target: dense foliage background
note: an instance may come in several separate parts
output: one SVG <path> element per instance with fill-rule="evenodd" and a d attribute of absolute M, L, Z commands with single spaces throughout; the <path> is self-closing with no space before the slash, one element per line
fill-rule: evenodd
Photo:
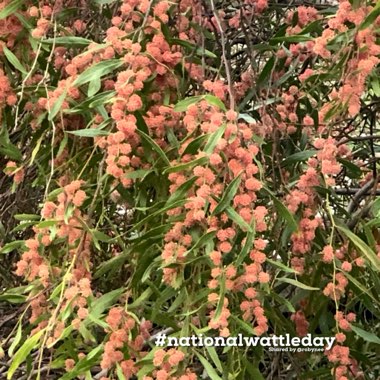
<path fill-rule="evenodd" d="M 69 0 L 43 1 L 1 0 L 0 5 L 0 164 L 3 170 L 0 179 L 0 377 L 10 379 L 213 379 L 378 379 L 380 375 L 380 297 L 379 168 L 377 162 L 380 156 L 378 111 L 380 104 L 379 59 L 380 3 L 363 0 L 315 3 L 257 0 L 181 0 L 177 1 L 135 0 Z M 162 331 L 176 337 L 202 333 L 209 336 L 292 334 L 337 337 L 333 349 L 320 353 L 270 352 L 261 347 L 210 347 L 158 348 L 153 338 Z"/>

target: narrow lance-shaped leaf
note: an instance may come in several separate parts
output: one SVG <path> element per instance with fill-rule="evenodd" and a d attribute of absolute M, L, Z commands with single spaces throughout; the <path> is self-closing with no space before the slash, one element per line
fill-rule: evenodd
<path fill-rule="evenodd" d="M 297 280 L 292 279 L 284 277 L 279 277 L 281 278 L 277 278 L 278 281 L 285 282 L 305 290 L 320 290 L 320 289 L 316 287 L 312 287 L 302 283 Z"/>
<path fill-rule="evenodd" d="M 237 267 L 242 263 L 243 263 L 248 253 L 253 247 L 253 242 L 255 234 L 254 231 L 247 233 L 246 240 L 244 245 L 236 260 L 236 267 Z"/>
<path fill-rule="evenodd" d="M 48 116 L 48 120 L 51 121 L 52 121 L 59 111 L 61 110 L 62 106 L 63 103 L 66 97 L 67 92 L 66 88 L 63 93 L 60 95 L 51 108 Z"/>
<path fill-rule="evenodd" d="M 251 232 L 253 232 L 252 228 L 236 211 L 230 206 L 228 206 L 225 210 L 226 213 L 229 218 L 238 225 L 244 230 Z"/>
<path fill-rule="evenodd" d="M 195 352 L 200 361 L 207 373 L 211 380 L 222 380 L 222 378 L 218 375 L 216 371 L 213 367 L 207 360 L 206 358 L 199 353 L 197 352 Z"/>
<path fill-rule="evenodd" d="M 377 271 L 380 271 L 380 260 L 372 249 L 361 239 L 347 228 L 343 226 L 338 224 L 337 229 L 341 231 L 353 244 L 367 259 Z"/>
<path fill-rule="evenodd" d="M 276 208 L 279 215 L 284 218 L 290 227 L 292 232 L 296 231 L 298 227 L 297 223 L 292 215 L 284 204 L 280 201 L 278 199 L 269 189 L 265 188 L 262 189 L 269 194 Z"/>
<path fill-rule="evenodd" d="M 144 132 L 140 130 L 137 130 L 137 131 L 144 140 L 149 144 L 152 149 L 158 153 L 158 154 L 163 160 L 167 165 L 170 165 L 170 162 L 166 155 L 159 145 L 148 135 Z"/>
<path fill-rule="evenodd" d="M 88 46 L 92 41 L 88 39 L 82 37 L 70 36 L 61 36 L 63 37 L 58 37 L 45 39 L 41 41 L 43 44 L 56 45 L 56 46 L 63 45 L 67 45 L 71 47 L 74 46 Z"/>
<path fill-rule="evenodd" d="M 208 95 L 204 95 L 203 98 L 209 104 L 217 107 L 224 111 L 226 111 L 226 107 L 222 101 L 217 97 L 212 95 L 206 94 Z"/>
<path fill-rule="evenodd" d="M 7 380 L 11 380 L 15 372 L 20 365 L 20 364 L 24 362 L 32 350 L 38 348 L 38 344 L 37 343 L 39 342 L 40 338 L 45 331 L 46 330 L 41 330 L 30 337 L 29 337 L 15 354 L 13 358 L 12 357 L 12 362 L 9 368 L 7 376 Z"/>
<path fill-rule="evenodd" d="M 22 338 L 22 324 L 20 320 L 19 321 L 17 331 L 13 341 L 8 350 L 8 356 L 11 357 L 13 356 L 14 351 L 20 342 Z"/>
<path fill-rule="evenodd" d="M 0 249 L 0 253 L 4 254 L 7 253 L 8 253 L 16 249 L 18 249 L 24 245 L 24 241 L 22 240 L 17 240 L 6 244 Z"/>
<path fill-rule="evenodd" d="M 177 103 L 174 107 L 174 111 L 177 112 L 185 112 L 190 105 L 195 104 L 201 99 L 201 96 L 192 96 L 194 97 L 189 97 L 182 100 Z"/>
<path fill-rule="evenodd" d="M 84 129 L 73 131 L 65 131 L 68 133 L 81 137 L 88 137 L 105 136 L 109 134 L 109 132 L 107 131 L 105 131 L 99 128 L 87 128 L 89 129 Z"/>
<path fill-rule="evenodd" d="M 103 76 L 113 72 L 118 68 L 123 65 L 123 61 L 119 59 L 109 60 L 100 62 L 88 68 L 82 73 L 76 79 L 73 84 L 76 86 L 80 86 L 91 81 L 92 80 Z"/>
<path fill-rule="evenodd" d="M 23 0 L 14 0 L 4 7 L 0 12 L 0 20 L 4 19 L 18 10 L 18 9 L 22 4 L 25 1 Z"/>
<path fill-rule="evenodd" d="M 363 22 L 359 27 L 359 30 L 362 30 L 367 28 L 376 21 L 376 20 L 380 14 L 380 4 L 378 1 L 377 4 L 371 11 L 367 16 Z"/>
<path fill-rule="evenodd" d="M 281 166 L 288 166 L 288 165 L 300 162 L 305 161 L 312 157 L 316 154 L 317 151 L 315 150 L 305 150 L 307 151 L 303 151 L 295 153 L 287 157 L 282 161 Z"/>
<path fill-rule="evenodd" d="M 222 136 L 223 136 L 224 133 L 226 128 L 226 124 L 224 124 L 221 126 L 212 134 L 211 135 L 205 147 L 204 152 L 208 154 L 211 154 Z"/>
<path fill-rule="evenodd" d="M 12 65 L 14 67 L 21 72 L 26 75 L 27 75 L 27 71 L 24 67 L 20 62 L 16 56 L 5 46 L 3 46 L 3 51 L 8 60 Z"/>
<path fill-rule="evenodd" d="M 357 326 L 353 325 L 351 325 L 351 328 L 354 333 L 362 338 L 367 342 L 374 343 L 380 345 L 380 338 L 372 332 L 366 331 L 363 329 Z"/>
<path fill-rule="evenodd" d="M 166 168 L 163 172 L 165 174 L 167 174 L 187 170 L 197 165 L 203 165 L 207 163 L 208 159 L 207 157 L 201 157 L 199 158 L 194 160 L 186 163 L 180 164 Z"/>
<path fill-rule="evenodd" d="M 272 260 L 268 258 L 267 257 L 266 262 L 267 262 L 277 267 L 286 272 L 291 273 L 298 273 L 297 271 L 285 265 L 279 261 Z"/>
<path fill-rule="evenodd" d="M 215 215 L 220 213 L 224 211 L 230 204 L 237 192 L 239 188 L 241 180 L 241 172 L 237 177 L 232 180 L 227 187 L 219 203 L 216 207 L 212 213 L 212 215 Z"/>

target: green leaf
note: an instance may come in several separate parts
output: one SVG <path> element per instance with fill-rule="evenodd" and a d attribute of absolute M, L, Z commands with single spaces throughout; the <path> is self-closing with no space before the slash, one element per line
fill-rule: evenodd
<path fill-rule="evenodd" d="M 160 215 L 164 215 L 167 211 L 174 208 L 183 206 L 186 202 L 185 198 L 182 200 L 178 200 L 174 202 L 169 204 L 164 204 L 166 205 L 162 208 L 150 214 L 142 220 L 135 224 L 135 229 L 137 230 L 141 227 L 148 221 L 155 217 Z"/>
<path fill-rule="evenodd" d="M 363 330 L 363 329 L 351 324 L 351 328 L 354 333 L 364 339 L 367 342 L 378 344 L 380 344 L 380 339 L 378 336 L 371 332 Z"/>
<path fill-rule="evenodd" d="M 40 331 L 36 333 L 32 336 L 28 338 L 20 348 L 15 354 L 12 360 L 12 362 L 9 368 L 7 376 L 7 380 L 10 380 L 13 376 L 13 375 L 22 362 L 24 362 L 32 350 L 37 348 L 38 347 L 38 343 L 40 338 L 45 331 L 46 330 L 40 330 Z"/>
<path fill-rule="evenodd" d="M 108 243 L 114 239 L 114 238 L 111 237 L 107 235 L 100 231 L 93 229 L 90 230 L 90 231 L 93 236 L 98 240 L 104 242 L 108 242 Z"/>
<path fill-rule="evenodd" d="M 316 150 L 305 150 L 307 151 L 303 151 L 295 153 L 287 157 L 281 162 L 281 166 L 286 166 L 300 162 L 305 161 L 312 157 L 316 154 Z"/>
<path fill-rule="evenodd" d="M 338 162 L 340 162 L 347 170 L 347 176 L 351 177 L 352 178 L 360 178 L 362 175 L 362 169 L 358 166 L 356 165 L 352 162 L 348 160 L 342 158 L 338 158 Z"/>
<path fill-rule="evenodd" d="M 89 314 L 88 317 L 89 320 L 95 324 L 101 327 L 106 330 L 107 329 L 109 329 L 109 325 L 107 323 L 100 319 L 95 317 L 91 314 Z"/>
<path fill-rule="evenodd" d="M 90 81 L 89 84 L 87 94 L 88 97 L 91 97 L 95 95 L 101 88 L 101 80 L 99 77 Z"/>
<path fill-rule="evenodd" d="M 82 323 L 79 328 L 79 332 L 84 339 L 85 342 L 88 343 L 96 343 L 96 340 L 94 336 L 90 330 L 87 327 L 85 323 Z"/>
<path fill-rule="evenodd" d="M 0 294 L 0 301 L 3 301 L 14 304 L 24 303 L 26 301 L 27 297 L 22 295 L 7 293 L 2 293 L 4 294 Z"/>
<path fill-rule="evenodd" d="M 192 252 L 201 247 L 205 245 L 210 241 L 212 241 L 216 233 L 216 231 L 208 231 L 210 232 L 206 232 L 202 237 L 198 239 L 195 243 L 185 254 L 186 257 L 188 255 Z"/>
<path fill-rule="evenodd" d="M 226 208 L 225 211 L 228 217 L 237 224 L 244 230 L 251 232 L 253 232 L 252 227 L 247 223 L 245 221 L 233 208 L 229 206 L 229 207 Z"/>
<path fill-rule="evenodd" d="M 281 304 L 285 305 L 290 312 L 295 313 L 296 311 L 292 304 L 285 298 L 281 296 L 275 292 L 271 292 L 271 294 L 275 300 L 279 302 Z"/>
<path fill-rule="evenodd" d="M 0 249 L 0 253 L 4 253 L 2 254 L 8 253 L 12 251 L 20 248 L 24 245 L 24 241 L 22 240 L 17 240 L 6 244 Z"/>
<path fill-rule="evenodd" d="M 56 220 L 46 220 L 44 221 L 43 221 L 37 224 L 37 228 L 46 228 L 54 226 L 59 222 Z"/>
<path fill-rule="evenodd" d="M 306 42 L 313 40 L 313 37 L 305 35 L 291 35 L 293 36 L 274 37 L 270 40 L 270 44 L 275 44 L 285 42 L 295 43 Z"/>
<path fill-rule="evenodd" d="M 150 318 L 150 320 L 160 326 L 170 327 L 174 328 L 172 329 L 178 332 L 179 328 L 175 319 L 170 316 L 166 313 L 162 312 L 156 312 L 156 314 L 152 315 Z"/>
<path fill-rule="evenodd" d="M 380 260 L 372 249 L 362 240 L 356 235 L 344 226 L 337 224 L 337 229 L 341 231 L 354 245 L 357 249 L 359 249 L 362 253 L 377 271 L 380 271 Z"/>
<path fill-rule="evenodd" d="M 152 294 L 153 292 L 151 288 L 147 288 L 136 300 L 134 300 L 132 304 L 128 304 L 128 309 L 131 309 L 139 307 L 142 303 L 146 302 Z"/>
<path fill-rule="evenodd" d="M 255 234 L 255 232 L 253 231 L 247 233 L 246 241 L 243 248 L 242 249 L 237 258 L 235 266 L 237 267 L 242 263 L 243 263 L 248 253 L 253 247 L 253 242 Z"/>
<path fill-rule="evenodd" d="M 222 380 L 222 378 L 218 375 L 216 371 L 212 366 L 207 360 L 206 358 L 199 353 L 195 351 L 195 355 L 196 354 L 207 373 L 211 380 Z"/>
<path fill-rule="evenodd" d="M 18 70 L 24 74 L 27 75 L 28 73 L 26 69 L 24 67 L 20 62 L 16 56 L 5 46 L 3 46 L 3 51 L 6 57 L 11 64 Z"/>
<path fill-rule="evenodd" d="M 377 4 L 367 16 L 360 26 L 359 25 L 359 30 L 362 30 L 367 28 L 371 25 L 373 24 L 380 14 L 380 3 L 377 2 Z"/>
<path fill-rule="evenodd" d="M 38 140 L 34 148 L 33 149 L 30 160 L 29 166 L 33 166 L 32 165 L 35 159 L 37 154 L 40 149 L 42 141 L 46 140 L 45 139 L 45 134 L 42 134 L 40 138 Z"/>
<path fill-rule="evenodd" d="M 121 59 L 111 59 L 113 60 L 102 61 L 93 65 L 85 70 L 84 72 L 80 74 L 74 82 L 73 85 L 78 87 L 95 79 L 103 76 L 113 72 L 118 68 L 124 64 Z"/>
<path fill-rule="evenodd" d="M 148 360 L 146 363 L 142 361 L 137 362 L 142 364 L 144 365 L 139 366 L 140 369 L 137 374 L 137 378 L 138 380 L 142 380 L 151 372 L 155 370 L 155 366 L 153 364 L 149 364 L 151 363 L 151 359 L 148 363 Z M 149 351 L 152 352 L 153 352 L 153 350 Z"/>
<path fill-rule="evenodd" d="M 140 130 L 147 134 L 149 134 L 149 130 L 144 118 L 140 112 L 138 111 L 137 110 L 134 114 L 136 118 L 136 123 L 138 130 Z"/>
<path fill-rule="evenodd" d="M 264 85 L 268 80 L 269 79 L 273 69 L 275 62 L 275 58 L 273 55 L 267 62 L 261 72 L 257 80 L 257 86 L 260 87 Z"/>
<path fill-rule="evenodd" d="M 85 99 L 84 101 L 69 110 L 73 113 L 81 113 L 89 108 L 94 108 L 98 106 L 103 105 L 108 102 L 115 96 L 116 92 L 114 91 L 105 91 Z"/>
<path fill-rule="evenodd" d="M 201 135 L 196 138 L 189 143 L 183 152 L 181 156 L 183 156 L 187 154 L 195 154 L 203 144 L 210 136 L 210 134 L 205 134 Z"/>
<path fill-rule="evenodd" d="M 215 321 L 218 321 L 221 315 L 223 309 L 224 303 L 225 294 L 226 290 L 225 281 L 225 277 L 223 274 L 221 279 L 220 277 L 220 286 L 219 297 L 216 309 L 212 319 Z"/>
<path fill-rule="evenodd" d="M 185 112 L 189 106 L 198 102 L 202 99 L 202 96 L 192 96 L 194 97 L 189 97 L 182 100 L 177 103 L 174 107 L 174 111 L 177 112 Z"/>
<path fill-rule="evenodd" d="M 32 221 L 30 222 L 24 222 L 20 223 L 13 229 L 12 229 L 11 233 L 17 232 L 20 231 L 24 231 L 29 227 L 34 226 L 36 223 L 36 221 Z"/>
<path fill-rule="evenodd" d="M 90 313 L 93 317 L 98 318 L 99 318 L 104 311 L 108 308 L 124 293 L 125 289 L 123 288 L 119 288 L 103 295 L 94 301 L 91 305 L 90 309 Z"/>
<path fill-rule="evenodd" d="M 231 315 L 231 318 L 236 322 L 238 326 L 242 328 L 247 334 L 252 335 L 256 335 L 252 325 L 242 320 L 238 317 L 234 315 Z M 239 332 L 242 330 L 238 330 Z"/>
<path fill-rule="evenodd" d="M 344 272 L 344 276 L 357 288 L 364 294 L 368 295 L 374 303 L 378 303 L 378 302 L 374 297 L 372 293 L 359 281 L 354 277 L 349 274 L 350 273 Z"/>
<path fill-rule="evenodd" d="M 41 41 L 43 44 L 56 45 L 56 46 L 61 45 L 68 45 L 69 47 L 78 46 L 83 46 L 83 47 L 87 46 L 94 41 L 82 37 L 70 36 L 63 36 L 61 37 L 49 38 Z"/>
<path fill-rule="evenodd" d="M 9 348 L 8 352 L 8 356 L 10 357 L 14 357 L 13 356 L 14 351 L 20 342 L 22 337 L 22 325 L 21 320 L 19 320 L 18 325 L 17 331 L 13 341 Z"/>
<path fill-rule="evenodd" d="M 206 157 L 201 157 L 199 158 L 189 162 L 173 166 L 171 166 L 167 168 L 163 171 L 164 174 L 168 174 L 170 173 L 184 171 L 190 169 L 195 166 L 199 165 L 201 166 L 207 163 L 208 162 L 208 158 Z"/>
<path fill-rule="evenodd" d="M 186 198 L 186 195 L 189 190 L 197 179 L 198 177 L 193 176 L 190 179 L 179 186 L 174 193 L 172 193 L 166 203 L 166 205 L 168 205 L 180 199 L 182 199 Z"/>
<path fill-rule="evenodd" d="M 225 104 L 221 101 L 221 99 L 213 95 L 207 94 L 202 97 L 209 105 L 215 106 L 223 110 L 223 111 L 227 111 L 226 110 Z"/>
<path fill-rule="evenodd" d="M 41 216 L 34 214 L 17 214 L 13 216 L 16 220 L 23 221 L 41 220 Z"/>
<path fill-rule="evenodd" d="M 109 135 L 109 132 L 99 128 L 86 128 L 88 129 L 84 129 L 73 131 L 65 131 L 65 132 L 81 137 L 92 137 Z"/>
<path fill-rule="evenodd" d="M 273 201 L 274 205 L 276 208 L 278 213 L 281 217 L 285 219 L 292 232 L 296 231 L 298 228 L 297 222 L 295 220 L 293 216 L 285 205 L 280 201 L 278 199 L 275 194 L 274 194 L 268 189 L 264 187 L 263 186 L 263 190 L 268 193 Z"/>
<path fill-rule="evenodd" d="M 90 99 L 89 108 L 95 108 L 101 105 L 103 105 L 109 102 L 115 95 L 115 91 L 106 91 L 95 95 Z"/>
<path fill-rule="evenodd" d="M 23 4 L 24 0 L 15 0 L 11 2 L 0 11 L 0 20 L 1 20 L 7 17 L 17 11 L 19 7 Z"/>
<path fill-rule="evenodd" d="M 27 30 L 30 30 L 34 28 L 33 26 L 25 16 L 18 12 L 14 14 L 22 24 Z"/>
<path fill-rule="evenodd" d="M 117 365 L 116 373 L 117 373 L 118 380 L 126 380 L 126 379 L 118 362 Z"/>
<path fill-rule="evenodd" d="M 253 111 L 258 110 L 267 106 L 270 104 L 276 103 L 277 102 L 279 98 L 270 98 L 268 99 L 263 100 L 265 101 L 260 101 L 255 104 L 252 109 Z"/>
<path fill-rule="evenodd" d="M 118 0 L 94 0 L 96 4 L 97 3 L 99 5 L 106 5 L 111 4 L 117 1 Z"/>
<path fill-rule="evenodd" d="M 370 81 L 372 89 L 376 97 L 380 97 L 380 82 L 378 77 L 376 76 L 370 80 Z"/>
<path fill-rule="evenodd" d="M 55 118 L 54 117 L 58 114 L 58 112 L 62 110 L 62 105 L 66 97 L 67 92 L 66 88 L 64 91 L 58 98 L 53 105 L 48 115 L 48 120 L 51 121 Z"/>
<path fill-rule="evenodd" d="M 296 280 L 285 277 L 279 277 L 281 278 L 276 278 L 276 280 L 290 284 L 303 289 L 312 291 L 315 290 L 321 290 L 318 288 L 309 286 L 302 283 Z"/>
<path fill-rule="evenodd" d="M 151 149 L 152 149 L 158 153 L 158 154 L 163 160 L 167 165 L 170 165 L 170 162 L 163 150 L 161 148 L 149 135 L 142 131 L 138 129 L 137 131 L 144 140 L 150 145 Z"/>
<path fill-rule="evenodd" d="M 212 133 L 204 149 L 204 152 L 208 154 L 214 153 L 213 152 L 215 147 L 220 139 L 223 135 L 225 131 L 226 127 L 226 124 L 221 125 L 216 131 Z"/>
<path fill-rule="evenodd" d="M 191 51 L 195 51 L 197 55 L 202 56 L 204 56 L 210 58 L 217 58 L 217 55 L 206 49 L 204 49 L 193 44 L 188 41 L 183 40 L 175 38 L 173 38 L 169 41 L 174 45 L 178 45 L 183 46 L 187 48 Z"/>
<path fill-rule="evenodd" d="M 266 261 L 267 262 L 277 267 L 286 272 L 291 273 L 295 273 L 297 274 L 298 272 L 291 268 L 278 261 L 270 260 L 272 259 L 267 258 Z"/>
<path fill-rule="evenodd" d="M 53 300 L 60 295 L 64 286 L 64 282 L 62 282 L 58 284 L 54 289 L 51 294 L 49 298 L 49 300 Z"/>
<path fill-rule="evenodd" d="M 152 170 L 143 169 L 139 169 L 128 173 L 124 176 L 127 178 L 134 179 L 143 179 L 149 174 L 155 172 Z"/>
<path fill-rule="evenodd" d="M 251 363 L 253 362 L 249 361 L 248 361 L 246 357 L 243 357 L 244 366 L 247 371 L 248 374 L 250 379 L 259 380 L 265 380 L 258 367 Z"/>
<path fill-rule="evenodd" d="M 220 373 L 223 373 L 223 368 L 217 353 L 214 347 L 208 346 L 206 346 L 206 351 L 207 349 L 208 354 L 212 360 L 216 367 Z"/>
<path fill-rule="evenodd" d="M 13 159 L 17 161 L 21 161 L 22 159 L 22 155 L 20 151 L 16 146 L 9 142 L 6 143 L 1 146 L 0 144 L 0 153 L 3 155 L 7 156 L 11 159 Z"/>
<path fill-rule="evenodd" d="M 59 380 L 70 380 L 76 378 L 78 378 L 79 375 L 83 375 L 83 373 L 91 368 L 97 363 L 102 351 L 103 351 L 103 345 L 99 345 L 93 349 L 86 357 L 81 360 L 78 361 L 73 369 L 69 372 L 64 374 Z"/>
<path fill-rule="evenodd" d="M 247 123 L 252 124 L 250 123 L 255 123 L 256 121 L 253 117 L 246 113 L 241 113 L 238 115 L 238 119 L 240 119 L 240 118 L 247 122 Z"/>
<path fill-rule="evenodd" d="M 221 200 L 220 201 L 213 211 L 211 215 L 213 216 L 222 212 L 228 207 L 236 194 L 239 188 L 241 180 L 241 172 L 237 177 L 232 180 L 226 188 Z"/>
<path fill-rule="evenodd" d="M 379 217 L 380 211 L 380 198 L 378 198 L 372 203 L 371 208 L 372 213 L 375 217 Z"/>

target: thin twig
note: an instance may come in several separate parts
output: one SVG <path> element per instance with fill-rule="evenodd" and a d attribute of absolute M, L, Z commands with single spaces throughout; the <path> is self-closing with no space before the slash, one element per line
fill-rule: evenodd
<path fill-rule="evenodd" d="M 219 16 L 216 11 L 214 2 L 215 1 L 211 0 L 211 5 L 214 16 L 220 32 L 222 48 L 222 58 L 224 63 L 226 74 L 227 79 L 230 104 L 230 109 L 233 110 L 235 109 L 235 102 L 233 94 L 233 88 L 230 69 L 226 54 L 226 42 L 224 34 L 223 29 Z"/>

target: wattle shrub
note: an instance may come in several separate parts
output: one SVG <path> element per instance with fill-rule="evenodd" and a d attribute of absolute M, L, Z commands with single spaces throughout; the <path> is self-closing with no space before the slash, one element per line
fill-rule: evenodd
<path fill-rule="evenodd" d="M 225 2 L 218 0 L 151 1 L 146 0 L 38 1 L 3 0 L 0 4 L 0 107 L 1 213 L 0 236 L 0 278 L 4 283 L 0 300 L 6 328 L 0 334 L 0 376 L 10 378 L 187 380 L 202 379 L 379 379 L 380 258 L 378 145 L 380 5 L 373 1 L 357 0 L 311 6 L 256 0 Z M 262 347 L 191 347 L 175 348 L 154 346 L 154 337 L 163 332 L 180 338 L 202 333 L 207 336 L 268 336 L 275 334 L 336 336 L 334 347 L 322 353 L 270 353 Z"/>

